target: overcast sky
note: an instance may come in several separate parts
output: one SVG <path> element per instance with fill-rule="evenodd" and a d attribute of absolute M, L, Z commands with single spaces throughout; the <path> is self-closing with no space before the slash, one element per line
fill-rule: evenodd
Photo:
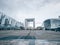
<path fill-rule="evenodd" d="M 19 21 L 24 22 L 24 19 L 27 18 L 35 18 L 36 26 L 41 25 L 44 20 L 51 18 L 58 18 L 58 17 L 60 14 L 60 0 L 0 0 L 0 12 L 2 12 L 7 15 Z"/>

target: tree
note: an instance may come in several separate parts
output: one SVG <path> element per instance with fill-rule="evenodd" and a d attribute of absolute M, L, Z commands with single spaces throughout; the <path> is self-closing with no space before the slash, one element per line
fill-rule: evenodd
<path fill-rule="evenodd" d="M 25 28 L 22 26 L 20 26 L 20 29 L 24 30 Z"/>
<path fill-rule="evenodd" d="M 3 18 L 6 16 L 2 14 L 0 19 L 0 23 L 1 25 Z"/>
<path fill-rule="evenodd" d="M 9 20 L 7 19 L 5 19 L 5 21 L 4 25 L 7 26 L 9 25 Z"/>

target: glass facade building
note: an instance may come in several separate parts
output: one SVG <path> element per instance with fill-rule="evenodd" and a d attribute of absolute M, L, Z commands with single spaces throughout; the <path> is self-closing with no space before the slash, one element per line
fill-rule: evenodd
<path fill-rule="evenodd" d="M 60 19 L 59 18 L 57 19 L 48 19 L 44 21 L 44 25 L 45 29 L 54 29 L 60 27 Z"/>

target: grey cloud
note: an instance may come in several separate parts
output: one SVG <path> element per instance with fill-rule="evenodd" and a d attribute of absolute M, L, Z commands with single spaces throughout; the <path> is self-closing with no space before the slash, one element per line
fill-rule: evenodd
<path fill-rule="evenodd" d="M 0 10 L 3 10 L 4 12 L 4 10 L 9 12 L 13 12 L 18 11 L 30 13 L 30 12 L 39 11 L 41 7 L 43 7 L 48 4 L 53 3 L 59 3 L 60 1 L 60 0 L 0 0 Z"/>
<path fill-rule="evenodd" d="M 18 3 L 18 6 L 20 6 L 19 9 L 21 7 L 22 9 L 26 9 L 30 10 L 28 9 L 33 10 L 35 11 L 36 9 L 36 11 L 40 9 L 40 7 L 43 7 L 48 4 L 53 3 L 51 4 L 55 3 L 59 3 L 60 1 L 60 0 L 23 0 L 22 2 Z"/>
<path fill-rule="evenodd" d="M 0 0 L 0 11 L 2 11 L 3 13 L 6 13 L 7 15 L 10 15 L 11 17 L 15 17 L 15 19 L 19 19 L 20 20 L 20 17 L 25 18 L 25 17 L 28 17 L 29 18 L 31 16 L 31 17 L 35 17 L 40 20 L 41 19 L 41 21 L 44 20 L 45 18 L 49 18 L 49 15 L 50 15 L 50 17 L 54 17 L 54 15 L 57 15 L 57 14 L 55 14 L 56 10 L 58 11 L 58 10 L 60 11 L 59 9 L 60 9 L 59 6 L 56 8 L 56 10 L 55 9 L 54 7 L 49 6 L 49 4 L 52 4 L 53 5 L 54 4 L 60 3 L 60 0 Z M 45 7 L 47 5 L 47 7 Z M 44 15 L 46 15 L 45 17 Z M 19 18 L 17 18 L 18 16 Z M 51 9 L 51 8 L 53 8 Z M 17 15 L 15 16 L 15 15 Z M 30 15 L 28 16 L 28 15 Z M 39 17 L 39 16 L 41 16 Z M 54 5 L 55 6 L 55 5 Z M 49 6 L 49 7 L 48 7 Z M 51 11 L 52 11 L 52 12 Z M 54 12 L 54 13 L 53 12 Z M 53 14 L 52 14 L 53 13 Z M 60 13 L 59 14 L 60 14 Z M 38 16 L 37 15 L 38 15 Z M 44 18 L 43 18 L 44 17 Z"/>

